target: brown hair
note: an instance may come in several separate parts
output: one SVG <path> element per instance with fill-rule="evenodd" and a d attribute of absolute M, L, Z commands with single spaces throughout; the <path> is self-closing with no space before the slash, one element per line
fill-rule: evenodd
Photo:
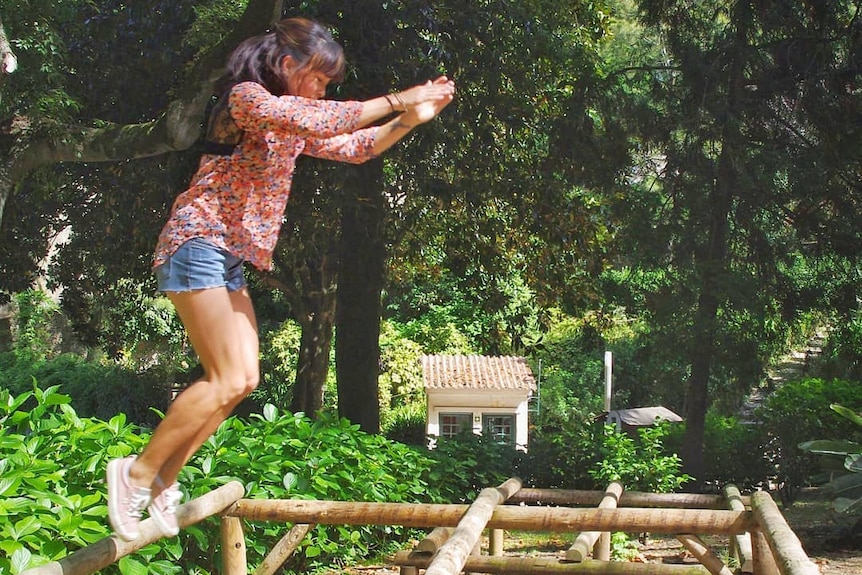
<path fill-rule="evenodd" d="M 261 84 L 275 95 L 285 95 L 288 89 L 287 78 L 281 65 L 284 56 L 291 56 L 299 65 L 301 69 L 322 72 L 334 82 L 342 82 L 345 72 L 345 62 L 342 48 L 333 38 L 329 31 L 320 24 L 304 18 L 295 17 L 280 20 L 273 31 L 250 38 L 241 43 L 233 52 L 227 62 L 228 81 L 230 85 L 245 81 L 253 81 Z"/>

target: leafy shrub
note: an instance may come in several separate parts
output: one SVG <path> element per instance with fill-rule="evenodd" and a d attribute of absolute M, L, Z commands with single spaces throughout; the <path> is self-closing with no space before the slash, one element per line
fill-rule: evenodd
<path fill-rule="evenodd" d="M 775 472 L 774 466 L 766 456 L 768 438 L 762 426 L 742 423 L 737 417 L 720 415 L 716 410 L 711 409 L 706 415 L 704 432 L 705 476 L 701 478 L 704 485 L 719 487 L 731 483 L 736 485 L 745 491 L 755 490 L 774 478 Z M 681 448 L 687 423 L 682 422 L 674 425 L 665 441 L 666 450 L 677 453 Z"/>
<path fill-rule="evenodd" d="M 423 447 L 427 446 L 426 425 L 426 410 L 424 406 L 416 403 L 411 403 L 396 407 L 390 411 L 385 426 L 382 426 L 382 432 L 388 439 L 417 447 Z"/>
<path fill-rule="evenodd" d="M 109 459 L 140 451 L 149 437 L 119 415 L 107 422 L 78 416 L 55 386 L 45 390 L 35 388 L 15 397 L 6 390 L 0 391 L 0 523 L 0 572 L 15 572 L 56 559 L 109 535 L 102 474 Z M 180 480 L 190 497 L 197 497 L 235 478 L 244 483 L 247 497 L 332 499 L 358 501 L 439 502 L 448 476 L 434 470 L 435 464 L 426 451 L 413 449 L 378 436 L 364 434 L 347 421 L 323 417 L 315 423 L 300 415 L 283 414 L 269 404 L 252 422 L 230 417 L 209 439 L 182 472 Z M 220 563 L 218 520 L 211 519 L 185 529 L 180 536 L 152 544 L 103 572 L 174 574 L 182 572 L 213 573 Z M 289 567 L 307 569 L 350 561 L 383 552 L 391 542 L 405 538 L 409 533 L 396 527 L 349 526 L 318 526 L 305 540 Z M 247 523 L 248 561 L 257 564 L 283 534 L 284 525 L 267 523 Z M 460 468 L 467 464 L 453 462 L 451 468 Z"/>
<path fill-rule="evenodd" d="M 668 423 L 665 422 L 648 427 L 638 428 L 636 438 L 618 430 L 612 425 L 605 425 L 600 455 L 595 467 L 590 470 L 590 475 L 602 484 L 606 485 L 613 481 L 619 481 L 629 490 L 633 490 L 662 493 L 676 491 L 692 477 L 681 473 L 681 460 L 677 455 L 665 453 L 663 441 L 669 432 Z"/>
<path fill-rule="evenodd" d="M 531 432 L 529 450 L 520 463 L 514 474 L 523 479 L 525 485 L 534 485 L 548 488 L 571 489 L 586 489 L 605 488 L 598 485 L 588 472 L 596 463 L 599 457 L 598 447 L 601 443 L 602 426 L 589 419 L 574 419 L 553 424 L 547 423 Z"/>
<path fill-rule="evenodd" d="M 438 490 L 442 501 L 451 502 L 472 502 L 483 488 L 499 485 L 513 475 L 523 454 L 513 449 L 511 445 L 500 444 L 492 439 L 467 431 L 450 438 L 437 438 L 434 449 L 429 452 L 429 456 L 435 461 L 435 465 L 429 470 L 426 481 Z"/>
<path fill-rule="evenodd" d="M 114 364 L 87 361 L 75 354 L 66 353 L 47 359 L 25 359 L 13 353 L 0 354 L 0 388 L 7 389 L 13 394 L 20 394 L 32 389 L 34 379 L 43 390 L 59 385 L 59 390 L 70 397 L 76 413 L 81 416 L 107 420 L 122 412 L 130 422 L 149 427 L 155 426 L 160 419 L 152 410 L 166 411 L 170 398 L 172 377 L 156 368 L 141 372 L 132 371 Z"/>
<path fill-rule="evenodd" d="M 862 387 L 855 381 L 809 378 L 785 383 L 769 396 L 755 416 L 762 422 L 770 441 L 767 447 L 767 455 L 774 466 L 781 486 L 780 494 L 785 503 L 792 502 L 798 489 L 816 477 L 823 470 L 817 459 L 799 449 L 798 445 L 813 438 L 830 437 L 849 437 L 857 430 L 852 422 L 842 417 L 829 407 L 833 404 L 840 404 L 852 410 L 862 410 Z"/>

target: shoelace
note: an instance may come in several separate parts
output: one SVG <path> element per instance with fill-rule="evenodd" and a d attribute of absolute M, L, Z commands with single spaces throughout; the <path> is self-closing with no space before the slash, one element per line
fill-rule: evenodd
<path fill-rule="evenodd" d="M 182 493 L 177 489 L 167 489 L 163 493 L 165 504 L 165 511 L 171 514 L 175 513 L 177 505 L 182 497 Z"/>
<path fill-rule="evenodd" d="M 143 509 L 149 504 L 149 495 L 144 493 L 137 492 L 129 494 L 125 502 L 128 511 L 128 515 L 132 517 L 139 518 L 142 516 Z"/>

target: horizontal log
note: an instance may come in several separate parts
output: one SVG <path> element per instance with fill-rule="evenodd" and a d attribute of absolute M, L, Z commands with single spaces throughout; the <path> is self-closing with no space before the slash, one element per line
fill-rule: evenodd
<path fill-rule="evenodd" d="M 591 560 L 581 563 L 564 563 L 554 558 L 530 557 L 512 557 L 472 556 L 467 559 L 464 569 L 468 572 L 507 575 L 523 574 L 528 575 L 709 575 L 708 571 L 700 565 L 667 565 L 656 563 L 613 562 L 595 561 Z M 432 562 L 428 555 L 403 551 L 395 554 L 394 564 L 424 569 Z"/>
<path fill-rule="evenodd" d="M 138 538 L 130 542 L 125 542 L 115 535 L 102 539 L 59 560 L 37 567 L 23 571 L 20 575 L 90 575 L 116 562 L 122 557 L 130 554 L 160 539 L 163 535 L 153 519 L 149 518 L 140 522 Z M 232 481 L 198 498 L 177 507 L 177 520 L 181 528 L 197 523 L 220 512 L 244 495 L 244 487 L 239 481 Z"/>
<path fill-rule="evenodd" d="M 585 530 L 664 533 L 734 534 L 756 529 L 756 524 L 750 512 L 719 510 L 624 508 L 620 509 L 579 509 L 563 507 L 500 506 L 495 508 L 486 528 L 547 532 L 572 532 Z M 263 500 L 241 499 L 226 510 L 225 514 L 238 516 L 249 520 L 346 525 L 396 525 L 423 528 L 455 526 L 467 510 L 467 505 L 445 504 L 371 503 L 307 500 Z"/>
<path fill-rule="evenodd" d="M 625 491 L 618 503 L 618 507 L 636 507 L 651 508 L 655 507 L 689 509 L 724 509 L 726 505 L 724 497 L 718 495 L 683 493 L 650 493 L 631 491 Z M 587 506 L 595 506 L 599 504 L 605 495 L 605 491 L 591 490 L 576 490 L 523 488 L 509 498 L 508 503 L 534 503 L 560 505 Z M 742 497 L 741 500 L 747 505 L 750 497 Z"/>

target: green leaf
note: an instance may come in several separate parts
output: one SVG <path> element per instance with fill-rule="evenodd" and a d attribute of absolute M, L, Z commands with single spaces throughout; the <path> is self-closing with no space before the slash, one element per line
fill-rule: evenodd
<path fill-rule="evenodd" d="M 11 560 L 11 569 L 13 574 L 17 574 L 27 569 L 31 562 L 32 558 L 31 552 L 26 548 L 20 548 L 13 553 Z"/>
<path fill-rule="evenodd" d="M 814 440 L 801 443 L 797 446 L 802 450 L 811 453 L 833 455 L 839 455 L 843 456 L 856 453 L 862 453 L 862 445 L 851 441 L 843 440 Z"/>
<path fill-rule="evenodd" d="M 854 411 L 839 404 L 833 404 L 829 407 L 847 419 L 857 424 L 857 425 L 862 426 L 862 416 L 854 412 Z"/>
<path fill-rule="evenodd" d="M 862 473 L 862 453 L 856 452 L 858 453 L 850 454 L 845 460 L 845 468 L 850 471 L 856 473 Z"/>
<path fill-rule="evenodd" d="M 311 558 L 318 557 L 321 553 L 320 547 L 314 545 L 310 545 L 305 548 L 305 554 L 307 558 Z"/>
<path fill-rule="evenodd" d="M 272 404 L 268 403 L 264 407 L 263 412 L 264 418 L 267 420 L 265 421 L 274 422 L 278 419 L 278 409 Z"/>
<path fill-rule="evenodd" d="M 148 567 L 139 561 L 128 556 L 122 557 L 119 562 L 119 566 L 120 570 L 123 575 L 148 575 Z"/>

